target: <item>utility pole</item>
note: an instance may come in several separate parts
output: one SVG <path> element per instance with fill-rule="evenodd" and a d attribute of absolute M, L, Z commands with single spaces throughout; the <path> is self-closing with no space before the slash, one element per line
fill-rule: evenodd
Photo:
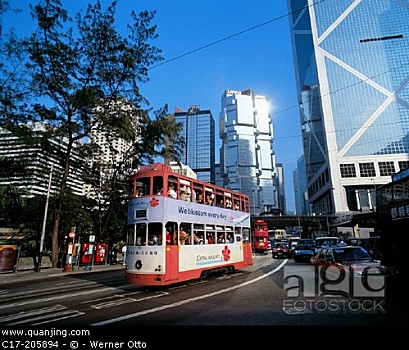
<path fill-rule="evenodd" d="M 42 256 L 44 242 L 45 236 L 46 223 L 47 219 L 48 207 L 50 192 L 51 184 L 52 180 L 53 164 L 51 164 L 51 168 L 50 172 L 48 188 L 46 200 L 44 218 L 43 222 L 41 239 L 40 244 L 39 256 L 37 268 L 36 272 L 40 272 L 41 268 Z"/>

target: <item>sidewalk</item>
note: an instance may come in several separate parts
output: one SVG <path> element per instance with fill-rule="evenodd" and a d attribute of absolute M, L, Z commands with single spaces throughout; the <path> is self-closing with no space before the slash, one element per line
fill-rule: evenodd
<path fill-rule="evenodd" d="M 101 272 L 105 271 L 120 270 L 124 270 L 125 266 L 121 264 L 117 264 L 113 265 L 95 265 L 90 268 L 92 269 L 85 269 L 85 267 L 76 267 L 71 271 L 65 272 L 60 268 L 42 268 L 39 273 L 31 269 L 27 270 L 22 270 L 15 272 L 0 272 L 0 285 L 10 284 L 21 281 L 36 280 L 49 278 L 57 276 L 68 276 L 78 274 L 83 274 Z"/>

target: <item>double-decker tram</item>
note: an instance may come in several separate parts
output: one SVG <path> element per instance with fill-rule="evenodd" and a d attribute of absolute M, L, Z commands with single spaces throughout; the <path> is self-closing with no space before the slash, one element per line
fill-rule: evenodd
<path fill-rule="evenodd" d="M 252 236 L 252 241 L 253 251 L 256 252 L 267 252 L 269 248 L 269 235 L 267 222 L 263 220 L 256 220 L 254 223 L 253 227 Z"/>
<path fill-rule="evenodd" d="M 248 196 L 173 172 L 170 166 L 160 163 L 143 166 L 130 177 L 130 196 L 128 210 L 128 232 L 125 276 L 128 283 L 149 286 L 163 286 L 207 276 L 211 270 L 220 270 L 230 272 L 251 266 L 253 262 L 250 234 L 250 208 Z"/>

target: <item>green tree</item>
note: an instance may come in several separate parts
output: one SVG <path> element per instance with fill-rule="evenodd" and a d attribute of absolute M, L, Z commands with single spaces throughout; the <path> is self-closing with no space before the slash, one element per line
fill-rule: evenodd
<path fill-rule="evenodd" d="M 25 206 L 25 195 L 28 193 L 23 189 L 12 182 L 0 187 L 0 227 L 16 228 L 20 226 L 23 222 L 21 214 Z M 0 179 L 13 177 L 18 178 L 26 173 L 25 171 L 24 164 L 8 157 L 0 157 Z"/>
<path fill-rule="evenodd" d="M 10 39 L 7 44 L 10 63 L 4 68 L 1 95 L 2 120 L 0 125 L 31 142 L 37 142 L 49 154 L 56 156 L 63 170 L 56 179 L 59 189 L 53 213 L 52 246 L 52 259 L 53 267 L 57 266 L 59 228 L 71 169 L 83 169 L 85 157 L 73 157 L 74 149 L 89 155 L 89 145 L 85 142 L 98 122 L 106 129 L 134 141 L 129 156 L 135 169 L 140 163 L 151 162 L 158 155 L 177 155 L 177 133 L 180 128 L 172 119 L 166 118 L 166 108 L 156 113 L 154 120 L 148 115 L 152 110 L 143 109 L 143 105 L 150 105 L 140 93 L 139 85 L 147 81 L 149 67 L 162 59 L 161 51 L 149 42 L 157 37 L 156 26 L 151 24 L 156 11 L 131 12 L 127 35 L 123 37 L 115 28 L 116 0 L 103 12 L 100 1 L 88 6 L 84 16 L 77 12 L 73 20 L 65 9 L 60 0 L 43 0 L 31 8 L 32 17 L 38 27 L 30 37 L 22 40 Z M 30 139 L 29 123 L 42 121 L 48 126 L 41 137 Z M 63 139 L 66 145 L 63 150 L 50 140 Z M 167 139 L 175 142 L 173 148 L 167 148 Z M 125 102 L 131 108 L 121 108 Z M 114 184 L 118 177 L 113 176 Z M 23 57 L 26 64 L 21 64 Z"/>

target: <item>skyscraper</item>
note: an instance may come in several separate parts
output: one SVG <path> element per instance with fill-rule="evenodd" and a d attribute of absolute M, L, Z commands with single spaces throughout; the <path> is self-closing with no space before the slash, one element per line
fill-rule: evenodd
<path fill-rule="evenodd" d="M 409 42 L 409 2 L 400 0 L 342 0 L 332 1 L 310 0 L 287 0 L 294 58 L 297 87 L 301 117 L 308 197 L 312 212 L 325 214 L 371 210 L 375 209 L 375 188 L 391 181 L 391 175 L 409 166 L 409 66 L 408 62 Z"/>
<path fill-rule="evenodd" d="M 249 195 L 251 203 L 251 213 L 258 213 L 278 207 L 277 190 L 275 183 L 275 158 L 273 148 L 273 132 L 267 96 L 256 95 L 252 90 L 241 91 L 231 90 L 225 90 L 221 99 L 222 107 L 219 123 L 219 135 L 222 141 L 220 153 L 220 173 L 224 180 L 224 186 L 242 193 Z"/>
<path fill-rule="evenodd" d="M 181 156 L 181 163 L 187 165 L 196 173 L 199 180 L 215 184 L 215 124 L 213 116 L 210 110 L 200 110 L 199 106 L 194 105 L 189 107 L 187 112 L 177 109 L 174 114 L 175 121 L 184 125 L 180 135 L 184 137 L 186 144 Z"/>
<path fill-rule="evenodd" d="M 285 183 L 284 168 L 282 163 L 276 163 L 275 166 L 275 175 L 276 173 L 275 180 L 276 180 L 275 187 L 277 191 L 277 196 L 278 206 L 277 206 L 283 213 L 287 213 L 286 206 L 286 202 Z"/>

